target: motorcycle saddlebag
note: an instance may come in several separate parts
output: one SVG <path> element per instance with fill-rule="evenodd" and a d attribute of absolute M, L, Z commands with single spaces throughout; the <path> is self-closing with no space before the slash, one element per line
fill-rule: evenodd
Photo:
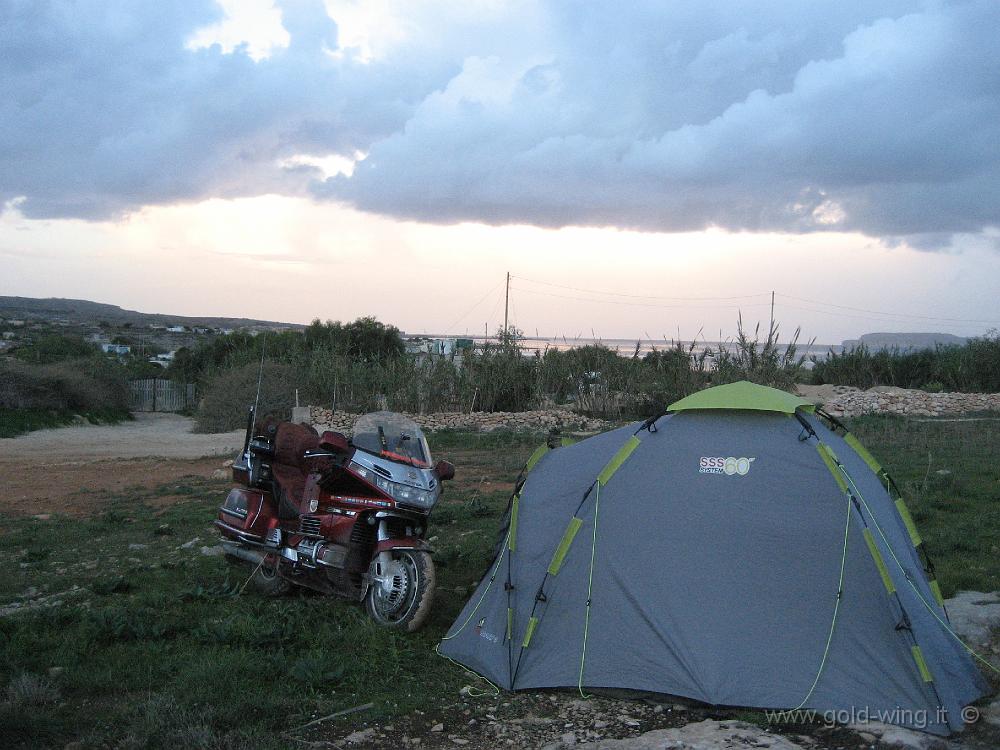
<path fill-rule="evenodd" d="M 242 488 L 233 488 L 229 493 L 219 511 L 217 524 L 224 536 L 249 541 L 263 541 L 268 529 L 274 525 L 275 514 L 270 496 L 261 491 Z"/>

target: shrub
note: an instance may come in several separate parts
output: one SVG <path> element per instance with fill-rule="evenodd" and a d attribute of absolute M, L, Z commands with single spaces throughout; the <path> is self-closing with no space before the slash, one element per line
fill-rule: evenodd
<path fill-rule="evenodd" d="M 295 389 L 305 384 L 305 378 L 300 369 L 291 365 L 265 361 L 262 370 L 259 364 L 248 364 L 221 374 L 212 380 L 205 390 L 196 415 L 197 430 L 203 432 L 219 432 L 237 429 L 245 425 L 248 410 L 255 402 L 260 374 L 260 394 L 257 414 L 258 420 L 263 421 L 270 417 L 278 419 L 289 419 L 295 402 Z"/>
<path fill-rule="evenodd" d="M 75 359 L 94 356 L 100 353 L 100 349 L 96 346 L 79 337 L 55 333 L 48 333 L 41 336 L 35 341 L 27 346 L 21 347 L 14 354 L 19 359 L 34 364 L 50 364 L 69 359 Z"/>
<path fill-rule="evenodd" d="M 712 378 L 713 384 L 725 384 L 745 380 L 762 385 L 787 390 L 793 389 L 802 368 L 804 357 L 796 358 L 799 329 L 795 331 L 789 345 L 779 344 L 779 330 L 777 324 L 772 324 L 763 343 L 760 338 L 760 323 L 756 325 L 752 339 L 747 333 L 740 316 L 738 320 L 738 331 L 737 338 L 732 347 L 721 346 L 716 357 L 716 368 Z"/>
<path fill-rule="evenodd" d="M 27 707 L 39 706 L 56 703 L 60 697 L 57 687 L 47 678 L 35 674 L 25 673 L 11 680 L 6 691 L 7 701 L 14 706 Z"/>
<path fill-rule="evenodd" d="M 128 414 L 128 388 L 124 371 L 120 365 L 98 357 L 63 361 L 48 365 L 34 366 L 14 361 L 0 363 L 0 409 L 46 409 L 81 413 Z"/>
<path fill-rule="evenodd" d="M 884 385 L 935 391 L 1000 392 L 1000 335 L 992 331 L 985 336 L 971 339 L 964 345 L 940 345 L 932 349 L 904 352 L 897 349 L 885 349 L 873 351 L 861 345 L 840 353 L 830 352 L 824 360 L 814 358 L 813 381 L 818 384 L 848 385 L 866 389 L 878 385 Z"/>

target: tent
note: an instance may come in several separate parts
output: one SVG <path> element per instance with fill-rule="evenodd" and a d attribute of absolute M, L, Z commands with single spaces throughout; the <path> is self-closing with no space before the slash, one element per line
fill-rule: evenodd
<path fill-rule="evenodd" d="M 802 399 L 782 391 L 743 382 L 703 390 L 671 405 L 663 415 L 568 445 L 542 446 L 529 460 L 516 485 L 496 558 L 439 647 L 440 652 L 504 688 L 625 688 L 680 696 L 719 706 L 814 710 L 827 721 L 877 720 L 943 734 L 962 728 L 961 708 L 990 691 L 970 654 L 950 629 L 942 597 L 918 532 L 894 483 L 872 455 L 843 426 Z"/>

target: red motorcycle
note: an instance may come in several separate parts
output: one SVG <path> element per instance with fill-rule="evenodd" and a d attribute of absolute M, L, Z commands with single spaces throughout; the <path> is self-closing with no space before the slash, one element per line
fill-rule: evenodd
<path fill-rule="evenodd" d="M 429 516 L 442 491 L 442 482 L 454 478 L 454 466 L 445 460 L 432 464 L 427 441 L 417 424 L 402 415 L 385 411 L 364 415 L 356 421 L 351 439 L 336 431 L 319 434 L 311 427 L 283 421 L 254 435 L 254 415 L 251 409 L 244 449 L 233 464 L 233 479 L 241 486 L 231 489 L 216 519 L 227 558 L 254 566 L 251 582 L 262 594 L 281 595 L 296 585 L 364 603 L 370 616 L 382 626 L 413 632 L 425 622 L 433 601 L 436 577 L 430 547 L 425 540 Z"/>

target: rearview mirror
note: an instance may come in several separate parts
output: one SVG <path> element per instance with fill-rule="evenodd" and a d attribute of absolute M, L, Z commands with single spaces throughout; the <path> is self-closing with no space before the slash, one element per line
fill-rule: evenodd
<path fill-rule="evenodd" d="M 434 471 L 440 481 L 445 481 L 453 479 L 455 475 L 455 468 L 453 464 L 447 461 L 441 460 L 436 463 L 434 467 Z"/>
<path fill-rule="evenodd" d="M 347 453 L 350 449 L 348 438 L 343 433 L 330 431 L 325 431 L 320 438 L 319 447 L 325 450 L 335 453 Z"/>

